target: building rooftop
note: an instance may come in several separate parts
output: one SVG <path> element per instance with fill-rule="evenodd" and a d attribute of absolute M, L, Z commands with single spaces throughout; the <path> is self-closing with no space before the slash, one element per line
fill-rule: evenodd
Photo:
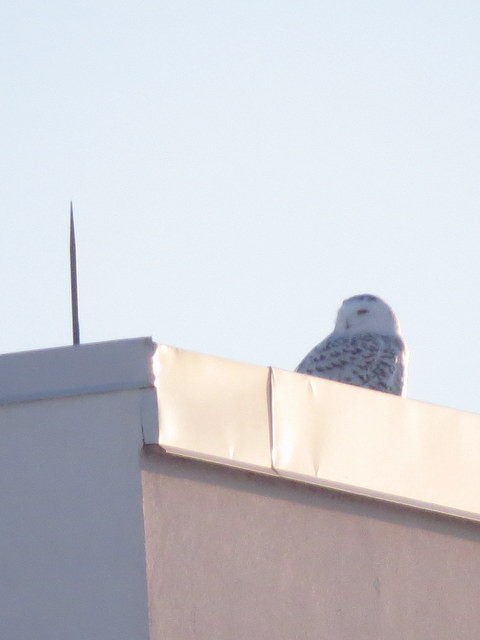
<path fill-rule="evenodd" d="M 259 367 L 156 344 L 149 338 L 133 339 L 2 355 L 0 359 L 0 404 L 136 389 L 156 389 L 157 403 L 150 399 L 144 409 L 144 444 L 158 444 L 171 453 L 236 467 L 476 520 L 480 520 L 480 493 L 476 482 L 480 461 L 480 416 L 378 392 L 268 367 Z"/>
<path fill-rule="evenodd" d="M 480 492 L 476 478 L 480 460 L 480 416 L 461 412 L 268 367 L 258 367 L 155 344 L 150 337 L 0 356 L 0 491 L 1 638 L 136 640 L 237 640 L 268 637 L 284 640 L 325 637 L 334 640 L 477 637 L 480 620 L 478 601 Z"/>

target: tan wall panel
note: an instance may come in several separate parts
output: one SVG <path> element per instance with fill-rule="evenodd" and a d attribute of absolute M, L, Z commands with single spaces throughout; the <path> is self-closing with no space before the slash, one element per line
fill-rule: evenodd
<path fill-rule="evenodd" d="M 426 640 L 477 639 L 480 626 L 480 525 L 467 521 L 271 477 L 160 454 L 157 447 L 150 447 L 144 458 L 143 482 L 151 629 L 151 640 L 240 640 L 244 639 L 307 640 Z"/>

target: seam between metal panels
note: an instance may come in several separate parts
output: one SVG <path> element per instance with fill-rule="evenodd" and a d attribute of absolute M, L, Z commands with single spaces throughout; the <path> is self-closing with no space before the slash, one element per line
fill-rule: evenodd
<path fill-rule="evenodd" d="M 273 405 L 273 367 L 268 367 L 267 388 L 267 412 L 268 418 L 269 440 L 270 463 L 270 467 L 273 472 L 279 476 L 280 476 L 279 472 L 276 470 L 274 462 L 275 458 L 274 444 L 275 442 L 274 426 Z"/>

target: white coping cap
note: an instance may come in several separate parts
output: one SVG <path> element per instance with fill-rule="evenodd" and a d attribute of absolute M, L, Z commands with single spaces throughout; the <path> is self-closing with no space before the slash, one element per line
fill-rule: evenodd
<path fill-rule="evenodd" d="M 168 451 L 186 456 L 260 471 L 306 482 L 448 514 L 480 520 L 480 416 L 282 370 L 247 365 L 160 345 L 157 349 L 154 366 L 158 399 L 160 430 L 158 443 Z"/>
<path fill-rule="evenodd" d="M 81 395 L 148 387 L 153 385 L 152 357 L 155 349 L 152 338 L 137 338 L 107 342 L 95 343 L 0 355 L 0 404 L 6 404 L 73 395 Z"/>

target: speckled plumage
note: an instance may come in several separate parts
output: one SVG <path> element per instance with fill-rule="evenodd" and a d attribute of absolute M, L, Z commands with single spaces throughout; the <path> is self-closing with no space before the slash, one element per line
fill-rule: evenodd
<path fill-rule="evenodd" d="M 407 349 L 401 336 L 398 320 L 390 307 L 378 297 L 366 293 L 345 300 L 338 313 L 334 331 L 305 357 L 296 369 L 297 372 L 399 395 L 405 395 Z"/>

